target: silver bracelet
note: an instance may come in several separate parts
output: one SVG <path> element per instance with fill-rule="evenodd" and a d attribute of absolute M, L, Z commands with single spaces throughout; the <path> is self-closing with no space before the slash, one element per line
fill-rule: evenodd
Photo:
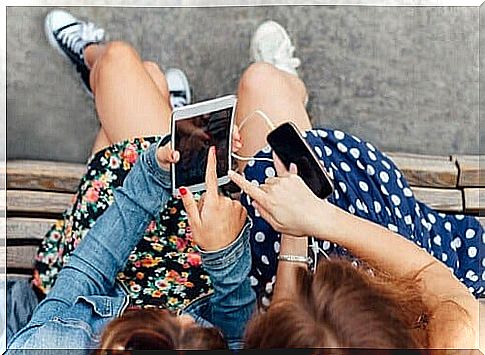
<path fill-rule="evenodd" d="M 298 263 L 303 263 L 309 265 L 310 265 L 311 261 L 312 260 L 308 257 L 295 255 L 281 254 L 278 256 L 278 260 L 281 261 L 291 262 Z"/>

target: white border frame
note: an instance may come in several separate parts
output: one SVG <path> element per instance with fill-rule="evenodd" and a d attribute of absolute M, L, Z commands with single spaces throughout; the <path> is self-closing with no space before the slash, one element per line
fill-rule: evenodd
<path fill-rule="evenodd" d="M 228 95 L 222 97 L 174 109 L 171 118 L 171 148 L 175 150 L 175 136 L 176 122 L 179 121 L 222 110 L 232 108 L 230 120 L 230 126 L 228 148 L 228 172 L 231 168 L 232 164 L 232 148 L 231 150 L 234 122 L 234 118 L 236 109 L 237 99 L 235 95 Z M 178 188 L 176 188 L 176 175 L 174 165 L 173 163 L 171 166 L 172 192 L 174 196 L 178 194 Z M 205 182 L 203 183 L 186 186 L 191 192 L 198 192 L 206 189 L 206 185 Z M 218 178 L 218 186 L 228 183 L 230 180 L 228 175 L 223 176 Z"/>
<path fill-rule="evenodd" d="M 443 7 L 455 6 L 460 7 L 476 7 L 478 11 L 484 0 L 342 0 L 333 0 L 328 1 L 322 0 L 307 1 L 289 0 L 5 0 L 0 6 L 0 84 L 2 95 L 1 104 L 3 108 L 0 121 L 1 133 L 0 165 L 6 166 L 6 66 L 6 6 L 87 6 L 152 7 L 199 7 L 222 6 L 245 6 L 278 5 L 306 5 L 371 6 L 414 7 L 430 6 Z M 2 267 L 5 272 L 0 272 L 0 312 L 6 313 L 6 304 L 1 299 L 5 300 L 6 292 L 5 286 L 6 282 L 6 245 L 6 218 L 5 214 L 6 202 L 6 187 L 3 183 L 0 187 L 0 208 L 1 212 L 0 233 L 0 271 Z M 4 353 L 6 344 L 5 333 L 1 333 L 1 329 L 6 329 L 6 320 L 0 316 L 0 354 Z M 2 167 L 0 180 L 6 182 L 6 170 Z"/>

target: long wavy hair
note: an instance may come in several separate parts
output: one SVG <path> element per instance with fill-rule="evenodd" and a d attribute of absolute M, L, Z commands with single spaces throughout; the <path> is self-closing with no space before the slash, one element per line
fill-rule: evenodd
<path fill-rule="evenodd" d="M 426 326 L 432 311 L 423 302 L 421 284 L 418 274 L 398 279 L 377 271 L 353 265 L 347 260 L 336 260 L 322 261 L 313 275 L 302 268 L 297 275 L 297 287 L 291 297 L 273 302 L 267 311 L 254 316 L 246 328 L 245 340 L 247 348 L 322 348 L 397 349 L 420 349 L 429 347 L 429 338 Z"/>

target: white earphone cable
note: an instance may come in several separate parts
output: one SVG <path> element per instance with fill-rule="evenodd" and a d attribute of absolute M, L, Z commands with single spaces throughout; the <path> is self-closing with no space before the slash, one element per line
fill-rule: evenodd
<path fill-rule="evenodd" d="M 258 114 L 261 118 L 262 117 L 265 122 L 269 127 L 272 130 L 276 127 L 269 117 L 262 111 L 260 110 L 256 110 L 242 120 L 238 128 L 239 128 L 240 131 L 245 124 L 246 124 L 249 119 L 253 117 L 254 114 Z M 236 159 L 243 161 L 252 161 L 250 160 L 258 161 L 262 161 L 273 162 L 273 159 L 267 158 L 263 158 L 247 157 L 241 156 L 235 153 L 230 154 Z"/>

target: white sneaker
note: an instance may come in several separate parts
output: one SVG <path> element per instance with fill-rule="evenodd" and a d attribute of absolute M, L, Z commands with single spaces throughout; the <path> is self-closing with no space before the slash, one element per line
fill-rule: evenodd
<path fill-rule="evenodd" d="M 270 63 L 279 69 L 294 75 L 297 75 L 296 69 L 301 65 L 301 60 L 293 56 L 295 48 L 292 44 L 287 32 L 281 25 L 273 21 L 266 21 L 260 25 L 254 34 L 251 41 L 250 48 L 251 59 L 256 62 L 260 61 Z"/>
<path fill-rule="evenodd" d="M 92 23 L 83 21 L 76 18 L 66 11 L 58 10 L 53 10 L 47 14 L 44 24 L 45 33 L 50 44 L 62 55 L 71 61 L 80 75 L 86 91 L 92 96 L 92 92 L 89 83 L 89 74 L 90 70 L 84 60 L 84 50 L 88 45 L 102 42 L 104 39 L 104 30 L 98 26 Z"/>
<path fill-rule="evenodd" d="M 180 107 L 191 104 L 191 91 L 189 83 L 187 77 L 183 71 L 179 69 L 175 68 L 170 68 L 166 70 L 165 75 L 170 95 L 170 101 L 173 108 Z"/>

